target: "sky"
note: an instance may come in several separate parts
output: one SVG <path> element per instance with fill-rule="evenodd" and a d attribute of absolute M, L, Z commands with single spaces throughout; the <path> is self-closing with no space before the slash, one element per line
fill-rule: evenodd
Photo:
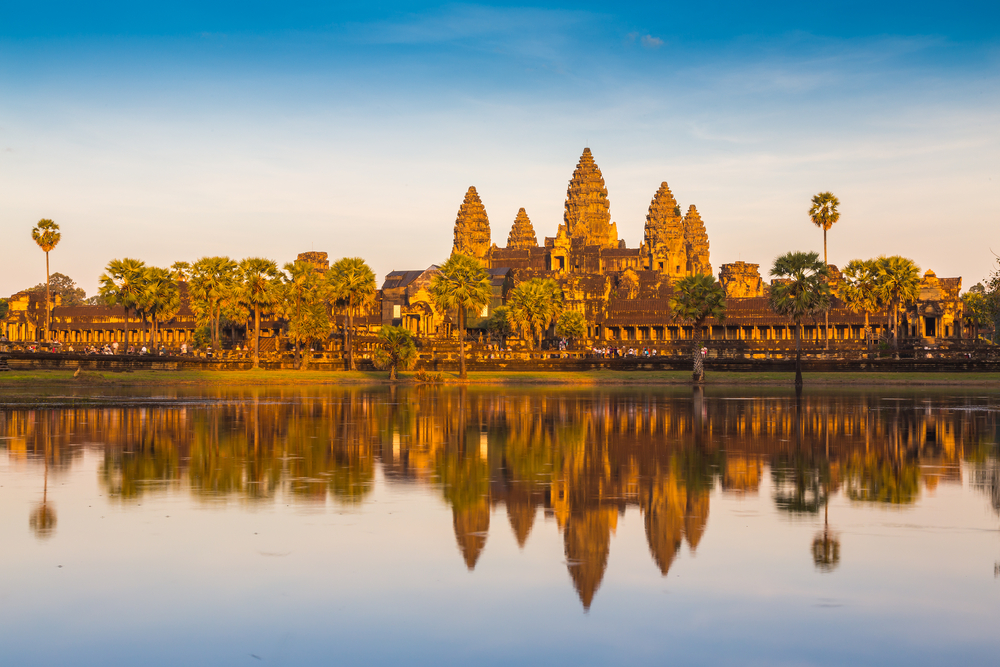
<path fill-rule="evenodd" d="M 784 251 L 822 249 L 822 232 L 807 219 L 811 196 L 829 190 L 841 199 L 841 219 L 829 233 L 829 260 L 835 264 L 885 254 L 902 254 L 942 276 L 962 276 L 966 288 L 990 275 L 1000 252 L 1000 4 L 983 2 L 681 3 L 454 3 L 76 2 L 22 3 L 0 0 L 0 296 L 44 282 L 44 256 L 29 237 L 41 217 L 57 221 L 63 238 L 51 255 L 51 270 L 68 274 L 92 295 L 109 260 L 133 256 L 160 267 L 209 255 L 266 256 L 282 264 L 309 250 L 366 258 L 380 279 L 390 270 L 425 268 L 450 254 L 455 217 L 468 186 L 475 185 L 489 214 L 494 242 L 503 247 L 518 209 L 524 206 L 541 241 L 561 224 L 567 183 L 584 147 L 590 147 L 608 186 L 612 217 L 628 247 L 638 247 L 651 197 L 665 180 L 684 209 L 695 203 L 708 229 L 713 267 L 737 260 L 759 263 L 763 274 Z"/>

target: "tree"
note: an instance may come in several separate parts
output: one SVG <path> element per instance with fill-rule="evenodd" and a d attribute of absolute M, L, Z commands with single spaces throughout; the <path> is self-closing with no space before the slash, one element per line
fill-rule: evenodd
<path fill-rule="evenodd" d="M 674 285 L 674 292 L 670 300 L 670 308 L 675 318 L 683 321 L 690 322 L 693 326 L 693 346 L 692 350 L 693 368 L 693 382 L 698 383 L 704 382 L 704 360 L 701 352 L 702 328 L 709 317 L 719 320 L 724 319 L 726 308 L 725 291 L 710 275 L 697 274 L 682 278 Z"/>
<path fill-rule="evenodd" d="M 857 313 L 863 312 L 865 317 L 865 334 L 867 343 L 870 344 L 872 338 L 869 320 L 870 313 L 878 312 L 883 306 L 879 292 L 878 269 L 876 260 L 851 260 L 845 267 L 843 273 L 844 281 L 840 288 L 839 295 L 851 311 Z"/>
<path fill-rule="evenodd" d="M 811 199 L 812 205 L 809 211 L 809 215 L 812 222 L 823 230 L 824 250 L 823 263 L 828 265 L 827 252 L 827 232 L 835 223 L 839 221 L 840 215 L 838 210 L 839 204 L 839 199 L 830 192 L 820 192 Z"/>
<path fill-rule="evenodd" d="M 828 269 L 825 262 L 820 262 L 817 252 L 790 252 L 776 259 L 769 275 L 781 279 L 772 285 L 769 300 L 770 308 L 778 314 L 786 316 L 795 324 L 796 342 L 795 383 L 796 387 L 802 387 L 801 360 L 801 319 L 808 316 L 814 317 L 828 308 L 831 296 L 828 281 Z"/>
<path fill-rule="evenodd" d="M 84 290 L 78 287 L 73 279 L 61 273 L 57 272 L 51 274 L 49 278 L 49 283 L 50 293 L 53 298 L 59 297 L 61 306 L 74 306 L 83 305 L 86 300 L 86 294 Z M 31 292 L 44 293 L 46 289 L 46 283 L 41 283 L 26 291 Z"/>
<path fill-rule="evenodd" d="M 393 382 L 397 380 L 397 369 L 409 369 L 416 358 L 416 347 L 412 334 L 403 327 L 383 326 L 380 331 L 378 337 L 379 348 L 375 354 L 375 365 L 382 369 L 389 369 L 390 373 L 389 379 Z"/>
<path fill-rule="evenodd" d="M 285 273 L 275 285 L 278 295 L 276 302 L 277 311 L 281 317 L 287 320 L 287 333 L 294 342 L 300 369 L 307 369 L 309 360 L 308 348 L 312 340 L 325 340 L 329 334 L 331 326 L 329 314 L 325 300 L 328 292 L 328 285 L 321 275 L 310 262 L 296 261 L 284 265 Z M 300 351 L 301 347 L 305 347 L 307 353 L 303 356 Z"/>
<path fill-rule="evenodd" d="M 466 379 L 465 347 L 467 311 L 471 309 L 477 312 L 489 304 L 492 297 L 492 283 L 489 275 L 478 259 L 455 253 L 439 268 L 439 273 L 433 276 L 430 289 L 432 297 L 438 309 L 445 312 L 457 310 L 460 359 L 460 378 Z"/>
<path fill-rule="evenodd" d="M 0 320 L 4 319 L 6 316 L 9 308 L 8 299 L 4 298 L 0 298 Z"/>
<path fill-rule="evenodd" d="M 878 290 L 881 298 L 890 308 L 893 331 L 893 342 L 896 356 L 898 357 L 898 328 L 899 310 L 904 306 L 914 301 L 918 295 L 920 279 L 919 268 L 912 260 L 899 256 L 881 256 L 877 259 L 878 283 Z"/>
<path fill-rule="evenodd" d="M 522 337 L 531 342 L 533 349 L 540 344 L 543 333 L 562 311 L 563 303 L 562 291 L 557 282 L 551 279 L 535 278 L 519 284 L 509 294 L 507 303 L 512 326 Z"/>
<path fill-rule="evenodd" d="M 259 353 L 260 323 L 261 313 L 269 310 L 273 304 L 275 295 L 272 283 L 278 276 L 277 265 L 272 260 L 256 257 L 243 259 L 238 266 L 239 283 L 236 288 L 237 301 L 245 308 L 253 313 L 254 326 L 253 369 L 259 368 Z"/>
<path fill-rule="evenodd" d="M 151 330 L 151 344 L 154 348 L 160 345 L 160 324 L 173 318 L 180 309 L 180 298 L 177 284 L 168 269 L 147 266 L 143 280 L 144 288 L 137 301 L 143 313 L 150 318 Z"/>
<path fill-rule="evenodd" d="M 583 314 L 577 311 L 565 311 L 557 317 L 556 326 L 556 335 L 569 340 L 573 340 L 586 337 L 587 333 L 587 323 Z"/>
<path fill-rule="evenodd" d="M 353 318 L 372 303 L 376 294 L 375 274 L 361 257 L 346 257 L 337 261 L 327 272 L 327 278 L 331 293 L 331 297 L 345 307 L 346 323 L 344 331 L 344 344 L 349 370 L 356 370 L 353 352 Z"/>
<path fill-rule="evenodd" d="M 982 283 L 977 283 L 968 290 L 962 297 L 965 317 L 973 327 L 973 342 L 978 341 L 980 327 L 993 321 L 996 316 L 997 306 L 996 295 L 987 293 Z"/>
<path fill-rule="evenodd" d="M 239 265 L 233 260 L 226 256 L 202 257 L 194 263 L 188 273 L 188 282 L 192 308 L 197 316 L 199 325 L 205 324 L 210 328 L 212 344 L 217 350 L 220 345 L 220 330 L 223 313 L 228 303 L 237 301 L 236 284 Z M 183 272 L 183 268 L 178 268 L 178 262 L 172 267 L 175 272 Z"/>
<path fill-rule="evenodd" d="M 491 338 L 503 346 L 505 346 L 507 337 L 513 333 L 508 306 L 498 306 L 493 311 L 489 318 L 485 321 L 485 326 Z"/>
<path fill-rule="evenodd" d="M 50 219 L 41 219 L 32 230 L 32 238 L 40 248 L 45 252 L 46 260 L 46 315 L 43 339 L 46 342 L 49 338 L 51 311 L 51 300 L 49 286 L 49 253 L 59 242 L 61 238 L 58 225 Z"/>
<path fill-rule="evenodd" d="M 129 322 L 129 312 L 134 309 L 144 289 L 145 265 L 143 261 L 130 258 L 112 260 L 108 265 L 105 272 L 100 278 L 99 294 L 109 306 L 122 305 L 124 312 L 124 344 L 127 350 L 129 342 L 128 328 Z"/>
<path fill-rule="evenodd" d="M 178 282 L 187 282 L 191 275 L 192 266 L 188 262 L 178 261 L 172 264 L 170 268 L 171 275 L 174 280 Z"/>
<path fill-rule="evenodd" d="M 839 204 L 839 199 L 830 192 L 820 192 L 812 198 L 812 205 L 809 211 L 809 215 L 812 222 L 823 230 L 824 253 L 823 260 L 824 264 L 828 264 L 827 251 L 827 232 L 839 219 L 840 215 L 838 210 Z M 828 310 L 824 314 L 824 331 L 825 347 L 829 349 L 829 325 Z"/>

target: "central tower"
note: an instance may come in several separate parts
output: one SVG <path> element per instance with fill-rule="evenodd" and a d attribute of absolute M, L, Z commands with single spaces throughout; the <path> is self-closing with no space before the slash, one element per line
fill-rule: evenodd
<path fill-rule="evenodd" d="M 589 148 L 585 148 L 568 186 L 564 217 L 565 234 L 571 239 L 583 239 L 583 245 L 596 245 L 606 247 L 618 247 L 618 237 L 616 225 L 610 221 L 610 204 L 603 176 L 593 157 Z"/>

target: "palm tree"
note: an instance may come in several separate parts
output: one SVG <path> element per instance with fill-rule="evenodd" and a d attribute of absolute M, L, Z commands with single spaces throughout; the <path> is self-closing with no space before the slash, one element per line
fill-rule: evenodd
<path fill-rule="evenodd" d="M 308 368 L 309 354 L 303 356 L 300 351 L 302 345 L 307 348 L 312 339 L 326 339 L 329 333 L 331 324 L 325 301 L 328 290 L 327 283 L 317 271 L 312 263 L 297 261 L 284 265 L 284 274 L 276 285 L 278 297 L 276 304 L 280 316 L 288 321 L 287 330 L 290 337 L 294 340 L 296 357 L 302 370 Z"/>
<path fill-rule="evenodd" d="M 877 259 L 878 289 L 881 299 L 890 306 L 893 330 L 894 355 L 898 357 L 898 321 L 900 308 L 914 301 L 918 295 L 920 279 L 919 267 L 910 259 L 899 256 L 881 256 Z"/>
<path fill-rule="evenodd" d="M 674 287 L 674 293 L 670 300 L 670 307 L 676 319 L 693 323 L 693 382 L 698 383 L 704 382 L 704 361 L 701 351 L 702 329 L 706 320 L 710 317 L 719 320 L 724 319 L 726 308 L 725 291 L 710 275 L 697 274 L 681 278 Z"/>
<path fill-rule="evenodd" d="M 331 297 L 345 307 L 347 321 L 344 333 L 344 344 L 349 370 L 356 370 L 353 354 L 353 316 L 372 303 L 376 294 L 375 274 L 363 259 L 358 257 L 346 257 L 337 261 L 327 272 L 327 278 L 331 293 Z"/>
<path fill-rule="evenodd" d="M 573 340 L 583 338 L 587 335 L 587 322 L 583 314 L 577 311 L 564 311 L 558 318 L 556 324 L 556 335 L 569 340 Z"/>
<path fill-rule="evenodd" d="M 870 314 L 879 311 L 883 306 L 880 296 L 878 277 L 878 268 L 876 260 L 851 260 L 845 267 L 843 273 L 844 281 L 839 290 L 839 296 L 851 311 L 856 313 L 863 312 L 865 317 L 865 331 L 866 341 L 869 346 L 872 338 L 869 320 Z"/>
<path fill-rule="evenodd" d="M 275 297 L 272 283 L 278 276 L 277 265 L 271 260 L 255 257 L 245 259 L 240 262 L 238 270 L 240 280 L 237 289 L 237 298 L 242 305 L 253 312 L 254 322 L 253 369 L 259 368 L 259 354 L 260 322 L 261 312 L 269 309 L 272 305 Z"/>
<path fill-rule="evenodd" d="M 790 252 L 776 258 L 769 275 L 781 279 L 772 285 L 768 303 L 775 313 L 789 317 L 795 325 L 796 341 L 796 370 L 795 383 L 796 387 L 802 387 L 801 360 L 801 319 L 808 316 L 814 317 L 828 308 L 831 296 L 828 281 L 828 269 L 825 262 L 820 262 L 817 252 Z"/>
<path fill-rule="evenodd" d="M 186 282 L 190 279 L 192 266 L 189 263 L 184 261 L 177 261 L 172 264 L 170 268 L 171 277 L 178 282 Z"/>
<path fill-rule="evenodd" d="M 823 263 L 828 265 L 827 252 L 827 232 L 839 219 L 840 215 L 838 210 L 839 204 L 839 199 L 830 192 L 820 192 L 812 198 L 812 205 L 809 211 L 810 220 L 817 226 L 823 229 L 824 253 Z M 824 329 L 825 347 L 829 349 L 829 327 L 828 310 L 824 314 Z"/>
<path fill-rule="evenodd" d="M 466 316 L 469 309 L 477 312 L 490 303 L 492 296 L 492 288 L 490 276 L 481 263 L 475 258 L 455 253 L 439 268 L 439 273 L 432 278 L 430 290 L 433 299 L 438 309 L 445 312 L 457 309 L 460 358 L 460 379 L 467 379 L 465 359 Z"/>
<path fill-rule="evenodd" d="M 563 297 L 561 289 L 556 281 L 549 279 L 535 278 L 519 284 L 508 296 L 508 307 L 512 323 L 522 337 L 531 341 L 532 349 L 541 343 L 542 334 L 552 322 L 556 320 L 562 311 L 563 305 Z"/>
<path fill-rule="evenodd" d="M 129 343 L 129 311 L 135 308 L 145 288 L 145 264 L 140 260 L 129 258 L 112 260 L 108 265 L 105 272 L 100 278 L 99 293 L 109 306 L 122 305 L 124 312 L 124 345 L 127 350 Z"/>
<path fill-rule="evenodd" d="M 151 346 L 157 348 L 160 342 L 160 324 L 173 318 L 180 309 L 180 301 L 179 290 L 170 270 L 156 267 L 148 267 L 145 272 L 144 281 L 144 289 L 139 299 L 143 312 L 149 317 L 151 325 Z"/>
<path fill-rule="evenodd" d="M 202 257 L 193 264 L 189 276 L 189 285 L 192 307 L 198 317 L 200 326 L 206 324 L 210 327 L 213 346 L 218 349 L 220 345 L 220 333 L 222 314 L 225 302 L 233 296 L 239 265 L 233 260 L 226 256 Z"/>
<path fill-rule="evenodd" d="M 32 238 L 45 253 L 46 259 L 46 313 L 45 328 L 42 340 L 47 341 L 49 337 L 51 309 L 50 288 L 49 252 L 57 245 L 61 238 L 58 225 L 50 219 L 41 219 L 32 230 Z"/>
<path fill-rule="evenodd" d="M 389 381 L 397 381 L 397 369 L 408 369 L 416 358 L 416 346 L 411 332 L 402 327 L 383 326 L 379 333 L 378 340 L 380 348 L 375 355 L 375 365 L 380 368 L 388 368 L 390 372 Z"/>

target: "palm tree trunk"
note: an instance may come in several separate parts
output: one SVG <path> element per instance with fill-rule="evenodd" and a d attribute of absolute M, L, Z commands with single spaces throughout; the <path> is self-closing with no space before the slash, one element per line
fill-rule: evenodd
<path fill-rule="evenodd" d="M 51 302 L 50 297 L 50 278 L 49 255 L 49 251 L 45 251 L 46 259 L 46 308 L 45 331 L 43 337 L 43 341 L 47 341 L 49 337 L 50 323 L 50 316 L 51 310 L 50 306 Z"/>
<path fill-rule="evenodd" d="M 892 314 L 893 336 L 894 358 L 899 359 L 898 331 L 898 307 L 896 301 L 893 301 L 892 306 Z"/>
<path fill-rule="evenodd" d="M 864 330 L 866 342 L 866 352 L 870 354 L 871 343 L 871 339 L 869 319 L 869 314 L 867 310 L 865 310 L 865 326 Z"/>
<path fill-rule="evenodd" d="M 128 308 L 123 305 L 124 315 L 124 338 L 122 354 L 128 354 L 129 338 L 129 327 L 128 329 L 129 319 Z"/>
<path fill-rule="evenodd" d="M 704 360 L 701 351 L 701 342 L 702 338 L 700 322 L 696 322 L 694 327 L 693 338 L 693 383 L 700 384 L 704 382 Z"/>
<path fill-rule="evenodd" d="M 348 305 L 348 330 L 347 334 L 348 346 L 348 350 L 349 370 L 353 371 L 356 370 L 355 362 L 353 354 L 353 344 L 354 340 L 353 329 L 353 309 Z"/>
<path fill-rule="evenodd" d="M 464 308 L 460 306 L 459 309 L 459 340 L 460 362 L 460 379 L 467 379 L 467 375 L 465 359 L 465 350 L 464 346 L 465 342 L 465 315 Z"/>
<path fill-rule="evenodd" d="M 795 384 L 796 388 L 801 388 L 803 384 L 801 365 L 801 323 L 796 323 L 796 341 Z"/>
<path fill-rule="evenodd" d="M 253 369 L 259 369 L 259 349 L 260 327 L 260 310 L 258 305 L 254 309 L 254 340 L 253 363 Z"/>

